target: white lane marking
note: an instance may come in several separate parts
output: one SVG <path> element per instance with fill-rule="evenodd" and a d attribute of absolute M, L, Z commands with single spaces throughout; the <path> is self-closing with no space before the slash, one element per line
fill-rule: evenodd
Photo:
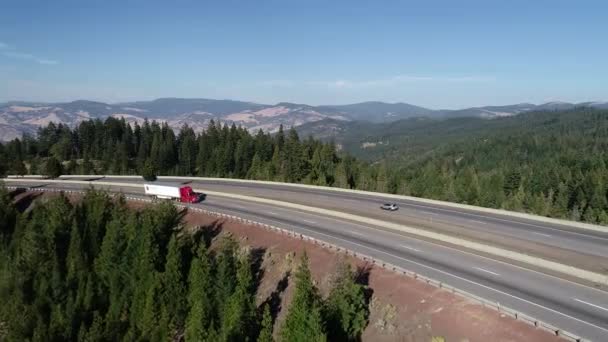
<path fill-rule="evenodd" d="M 268 211 L 267 213 L 271 215 L 273 215 L 277 216 L 278 214 L 277 213 L 272 211 Z"/>
<path fill-rule="evenodd" d="M 245 209 L 245 207 L 238 205 L 233 205 L 235 204 L 231 205 L 232 207 L 241 209 Z"/>
<path fill-rule="evenodd" d="M 403 248 L 418 252 L 420 252 L 420 250 L 406 245 L 401 245 L 402 248 L 403 246 Z"/>
<path fill-rule="evenodd" d="M 588 305 L 591 306 L 607 311 L 608 311 L 608 308 L 605 308 L 588 302 L 575 298 L 573 298 L 574 300 Z"/>
<path fill-rule="evenodd" d="M 472 216 L 477 217 L 484 219 L 497 220 L 509 223 L 514 223 L 526 225 L 544 229 L 547 229 L 564 232 L 570 234 L 593 238 L 608 241 L 608 238 L 604 238 L 595 236 L 589 236 L 588 234 L 584 234 L 567 230 L 532 224 L 515 220 L 511 220 L 493 216 L 481 215 L 470 212 L 454 210 L 445 208 L 435 207 L 425 205 L 415 204 L 407 202 L 397 202 L 398 204 L 409 205 L 416 207 L 423 208 L 430 208 L 441 211 L 450 212 Z M 488 224 L 489 222 L 471 219 L 467 219 L 468 221 L 473 222 L 479 224 Z M 420 211 L 434 216 L 438 216 L 439 214 L 425 210 Z M 532 233 L 543 236 L 548 237 L 552 237 L 551 235 L 542 233 L 532 232 Z M 360 200 L 342 199 L 343 201 L 354 202 L 360 202 Z M 276 215 L 272 212 L 268 212 L 271 214 Z M 447 222 L 442 220 L 441 222 Z"/>
<path fill-rule="evenodd" d="M 359 236 L 363 236 L 365 234 L 355 231 L 349 231 L 351 234 Z"/>
<path fill-rule="evenodd" d="M 487 273 L 492 274 L 496 276 L 500 276 L 500 274 L 494 272 L 478 267 L 473 267 L 476 269 Z"/>
<path fill-rule="evenodd" d="M 431 206 L 417 204 L 406 202 L 400 202 L 396 203 L 402 206 L 411 206 L 423 208 L 431 208 L 437 210 L 455 213 L 467 215 L 482 218 L 501 221 L 509 223 L 515 223 L 545 229 L 553 230 L 575 235 L 578 235 L 590 238 L 602 240 L 608 240 L 608 238 L 600 237 L 576 232 L 565 229 L 553 228 L 554 227 L 543 226 L 511 219 L 504 219 L 499 217 L 486 215 L 481 215 L 469 212 L 449 209 Z M 569 226 L 563 225 L 567 228 Z M 501 215 L 499 214 L 493 214 L 496 215 Z"/>
<path fill-rule="evenodd" d="M 479 224 L 487 224 L 487 222 L 483 222 L 478 220 L 475 220 L 467 219 L 467 221 Z"/>
<path fill-rule="evenodd" d="M 304 222 L 306 222 L 310 224 L 316 224 L 316 222 L 311 220 L 303 219 L 301 220 Z"/>
<path fill-rule="evenodd" d="M 444 245 L 425 240 L 418 239 L 414 237 L 411 237 L 391 231 L 389 231 L 370 226 L 365 226 L 347 221 L 337 219 L 329 217 L 324 218 L 340 222 L 354 224 L 365 228 L 375 230 L 381 233 L 397 236 L 403 239 L 408 239 L 416 241 L 420 243 L 431 245 L 437 248 L 444 249 L 448 249 L 456 253 L 468 255 L 475 258 L 479 258 L 504 265 L 508 267 L 511 267 L 528 272 L 534 273 L 544 277 L 552 278 L 556 280 L 568 283 L 572 285 L 605 294 L 607 291 L 601 290 L 566 279 L 557 277 L 553 275 L 541 272 L 520 266 L 484 256 Z M 305 212 L 297 211 L 301 214 Z"/>

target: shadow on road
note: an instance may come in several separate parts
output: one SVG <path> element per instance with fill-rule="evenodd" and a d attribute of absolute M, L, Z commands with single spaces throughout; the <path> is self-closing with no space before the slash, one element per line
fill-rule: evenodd
<path fill-rule="evenodd" d="M 95 176 L 88 178 L 77 177 L 73 177 L 68 175 L 66 176 L 62 175 L 60 179 L 63 180 L 72 180 L 91 181 L 95 181 L 102 180 L 106 178 L 105 176 Z"/>

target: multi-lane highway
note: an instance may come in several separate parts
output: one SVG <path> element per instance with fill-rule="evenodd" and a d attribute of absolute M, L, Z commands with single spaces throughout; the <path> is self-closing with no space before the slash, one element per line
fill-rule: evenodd
<path fill-rule="evenodd" d="M 584 231 L 567 226 L 485 213 L 476 212 L 471 210 L 442 206 L 402 199 L 398 200 L 387 199 L 380 194 L 376 195 L 366 195 L 336 192 L 319 189 L 305 188 L 297 188 L 281 185 L 271 185 L 252 183 L 236 183 L 228 181 L 215 181 L 194 180 L 191 185 L 196 188 L 236 193 L 334 209 L 363 216 L 378 218 L 398 223 L 409 224 L 416 221 L 423 222 L 430 226 L 442 223 L 469 229 L 475 233 L 489 233 L 501 236 L 510 237 L 603 257 L 608 257 L 608 233 L 600 233 Z M 378 210 L 379 205 L 384 201 L 395 202 L 400 206 L 399 212 L 389 213 Z"/>
<path fill-rule="evenodd" d="M 576 228 L 568 225 L 545 222 L 460 208 L 456 208 L 404 199 L 386 199 L 381 193 L 377 195 L 329 191 L 322 188 L 304 188 L 278 184 L 266 184 L 197 179 L 193 179 L 187 182 L 194 188 L 211 191 L 234 193 L 330 209 L 386 221 L 426 228 L 448 234 L 495 244 L 530 254 L 534 254 L 594 271 L 605 270 L 608 263 L 608 227 L 604 233 Z M 397 212 L 385 212 L 377 209 L 384 201 L 395 202 L 401 207 Z M 107 177 L 99 180 L 115 182 L 143 183 L 142 179 L 128 179 Z M 163 181 L 184 182 L 184 179 L 163 178 Z"/>
<path fill-rule="evenodd" d="M 228 198 L 210 196 L 198 206 L 289 229 L 363 253 L 427 276 L 496 302 L 593 341 L 608 341 L 608 292 L 524 268 L 386 230 L 375 226 L 329 216 L 284 207 Z M 339 193 L 316 189 L 293 188 L 279 185 L 268 185 L 197 180 L 191 185 L 195 188 L 257 196 L 350 212 L 363 216 L 377 217 L 398 222 L 410 221 L 412 217 L 457 225 L 481 232 L 513 237 L 569 250 L 583 248 L 590 256 L 605 257 L 608 234 L 578 229 L 562 225 L 478 212 L 404 200 L 397 201 L 401 207 L 400 211 L 393 213 L 382 213 L 377 206 L 385 199 L 381 196 Z M 9 185 L 21 184 L 25 186 L 36 185 L 69 189 L 87 187 L 79 184 L 49 184 L 39 180 L 22 180 Z M 144 188 L 112 186 L 107 189 L 141 195 Z M 141 181 L 132 179 L 106 178 L 102 181 L 133 183 Z"/>

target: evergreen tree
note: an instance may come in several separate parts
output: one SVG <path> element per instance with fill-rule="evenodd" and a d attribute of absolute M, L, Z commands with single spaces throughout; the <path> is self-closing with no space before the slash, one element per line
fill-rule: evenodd
<path fill-rule="evenodd" d="M 188 299 L 188 304 L 189 310 L 187 318 L 185 331 L 186 341 L 211 341 L 212 334 L 208 333 L 212 325 L 212 321 L 214 304 L 212 300 L 213 286 L 213 281 L 211 275 L 211 267 L 207 250 L 202 242 L 198 249 L 196 256 L 191 264 L 188 279 L 189 288 Z"/>
<path fill-rule="evenodd" d="M 504 191 L 507 196 L 510 196 L 516 193 L 519 188 L 521 183 L 521 174 L 519 170 L 512 170 L 507 176 L 504 185 Z"/>
<path fill-rule="evenodd" d="M 45 171 L 44 175 L 50 178 L 58 178 L 62 173 L 62 166 L 60 162 L 54 157 L 50 157 L 46 162 L 45 167 Z"/>
<path fill-rule="evenodd" d="M 183 257 L 181 248 L 177 239 L 176 234 L 173 234 L 169 242 L 164 271 L 161 276 L 162 288 L 162 297 L 161 304 L 169 319 L 170 327 L 174 329 L 184 321 L 186 313 L 186 285 L 183 273 Z"/>
<path fill-rule="evenodd" d="M 261 329 L 256 342 L 274 342 L 273 335 L 273 323 L 268 303 L 263 306 L 263 312 L 261 322 Z"/>
<path fill-rule="evenodd" d="M 355 276 L 349 264 L 344 262 L 339 265 L 338 275 L 335 280 L 325 306 L 329 340 L 354 341 L 359 340 L 361 335 L 366 327 L 369 314 L 369 310 L 366 301 L 363 287 L 355 282 Z"/>
<path fill-rule="evenodd" d="M 217 308 L 217 316 L 222 318 L 229 299 L 235 289 L 237 281 L 237 262 L 236 258 L 237 242 L 230 236 L 228 236 L 223 238 L 220 250 L 217 259 L 216 275 L 215 292 L 215 304 Z"/>
<path fill-rule="evenodd" d="M 89 155 L 85 155 L 83 162 L 81 166 L 81 173 L 87 175 L 93 173 L 94 169 L 93 165 L 90 160 L 88 156 Z"/>
<path fill-rule="evenodd" d="M 25 165 L 22 160 L 18 159 L 13 162 L 13 163 L 10 170 L 14 175 L 21 176 L 27 174 L 27 169 Z"/>
<path fill-rule="evenodd" d="M 142 176 L 145 181 L 155 181 L 157 178 L 155 169 L 151 160 L 147 160 L 143 168 L 142 172 Z"/>
<path fill-rule="evenodd" d="M 5 187 L 0 185 L 0 250 L 2 250 L 2 246 L 4 243 L 8 244 L 12 237 L 13 232 L 16 224 L 17 212 L 14 206 L 11 198 Z"/>
<path fill-rule="evenodd" d="M 281 331 L 282 340 L 293 342 L 320 341 L 326 341 L 327 339 L 321 313 L 321 305 L 319 296 L 317 290 L 313 284 L 311 274 L 308 265 L 308 256 L 304 254 L 295 275 L 295 287 L 294 296 L 292 301 Z"/>
<path fill-rule="evenodd" d="M 226 308 L 222 316 L 222 336 L 224 341 L 241 341 L 248 340 L 252 333 L 252 327 L 255 316 L 255 299 L 254 292 L 252 287 L 253 283 L 253 277 L 251 271 L 251 261 L 248 256 L 244 256 L 238 263 L 237 282 L 236 288 L 229 298 L 227 304 Z"/>

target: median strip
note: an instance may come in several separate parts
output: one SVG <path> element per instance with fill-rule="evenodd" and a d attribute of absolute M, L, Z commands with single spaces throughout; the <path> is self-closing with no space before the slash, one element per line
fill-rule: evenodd
<path fill-rule="evenodd" d="M 449 208 L 462 209 L 510 217 L 515 217 L 533 221 L 560 225 L 604 233 L 608 233 L 608 227 L 586 223 L 546 217 L 532 214 L 476 206 L 409 196 L 350 189 L 294 183 L 285 183 L 269 181 L 264 181 L 224 178 L 191 177 L 181 176 L 159 176 L 158 180 L 167 179 L 194 180 L 218 182 L 282 186 L 294 188 L 298 188 L 363 195 L 410 201 L 415 202 L 434 205 L 438 205 Z M 107 177 L 125 179 L 141 179 L 141 176 L 125 175 L 120 176 L 108 175 L 67 175 L 61 177 L 84 178 L 90 178 L 94 177 L 101 178 Z M 32 175 L 28 176 L 19 176 L 27 178 L 41 178 L 44 176 L 38 175 Z M 18 176 L 12 175 L 8 178 L 14 178 Z"/>
<path fill-rule="evenodd" d="M 399 224 L 337 211 L 268 199 L 242 195 L 210 191 L 202 189 L 195 189 L 195 191 L 204 193 L 210 196 L 215 196 L 248 201 L 282 207 L 355 221 L 402 232 L 443 242 L 481 252 L 543 268 L 593 282 L 608 285 L 608 276 L 606 275 L 585 270 L 532 256 L 455 237 Z M 40 180 L 4 179 L 8 182 L 24 182 L 70 184 L 83 184 L 93 186 L 112 186 L 121 187 L 142 188 L 142 184 L 130 184 L 111 182 L 99 182 L 64 180 Z"/>

